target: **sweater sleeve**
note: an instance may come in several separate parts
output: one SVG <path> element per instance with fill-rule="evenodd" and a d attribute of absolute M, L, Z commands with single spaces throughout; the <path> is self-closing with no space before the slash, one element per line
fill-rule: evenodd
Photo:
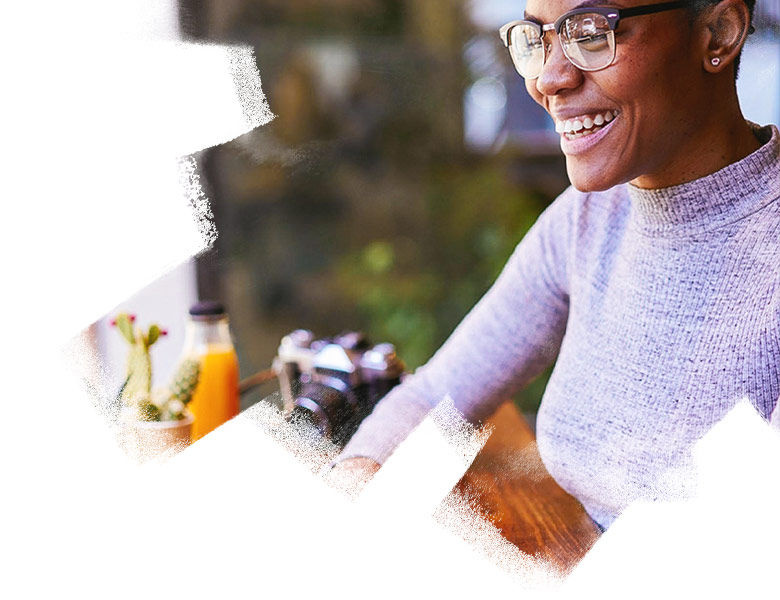
<path fill-rule="evenodd" d="M 518 245 L 497 280 L 430 360 L 387 395 L 364 421 L 338 459 L 368 457 L 381 464 L 438 403 L 448 395 L 464 418 L 473 423 L 480 422 L 492 414 L 511 394 L 520 389 L 552 363 L 560 347 L 567 321 L 569 301 L 568 271 L 577 192 L 570 188 L 548 207 Z"/>

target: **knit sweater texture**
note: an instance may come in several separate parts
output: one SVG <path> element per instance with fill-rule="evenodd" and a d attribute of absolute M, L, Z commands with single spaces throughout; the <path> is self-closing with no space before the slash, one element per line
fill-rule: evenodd
<path fill-rule="evenodd" d="M 690 494 L 696 478 L 691 457 L 692 445 L 744 398 L 765 418 L 769 418 L 780 396 L 780 139 L 776 126 L 754 129 L 763 146 L 745 158 L 701 179 L 668 188 L 649 190 L 624 184 L 600 193 L 581 193 L 570 187 L 544 212 L 517 247 L 498 279 L 431 360 L 381 401 L 344 450 L 340 458 L 364 456 L 382 463 L 437 403 L 448 395 L 469 422 L 481 423 L 505 400 L 556 361 L 537 416 L 537 445 L 544 464 L 557 483 L 579 500 L 594 520 L 606 528 L 632 500 L 681 498 Z"/>

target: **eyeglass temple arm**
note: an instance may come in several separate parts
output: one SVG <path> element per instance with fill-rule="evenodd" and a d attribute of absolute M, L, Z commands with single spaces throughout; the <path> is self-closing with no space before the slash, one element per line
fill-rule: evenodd
<path fill-rule="evenodd" d="M 617 11 L 620 19 L 636 16 L 654 13 L 686 7 L 690 5 L 688 2 L 680 1 L 676 1 L 672 2 L 666 2 L 653 5 L 647 5 L 633 8 L 619 9 Z M 748 31 L 748 34 L 753 34 L 756 30 L 754 26 L 750 23 Z"/>
<path fill-rule="evenodd" d="M 674 1 L 650 5 L 646 5 L 632 8 L 616 9 L 616 11 L 621 19 L 636 16 L 656 13 L 685 7 L 690 5 L 688 2 L 680 1 Z"/>

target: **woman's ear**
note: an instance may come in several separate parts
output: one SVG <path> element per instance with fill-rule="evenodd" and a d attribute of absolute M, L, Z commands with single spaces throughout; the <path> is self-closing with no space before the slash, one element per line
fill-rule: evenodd
<path fill-rule="evenodd" d="M 705 70 L 712 73 L 722 72 L 731 66 L 739 55 L 749 31 L 750 25 L 750 15 L 748 7 L 743 0 L 723 0 L 704 10 L 700 16 L 700 27 L 704 29 L 705 43 L 703 59 Z"/>

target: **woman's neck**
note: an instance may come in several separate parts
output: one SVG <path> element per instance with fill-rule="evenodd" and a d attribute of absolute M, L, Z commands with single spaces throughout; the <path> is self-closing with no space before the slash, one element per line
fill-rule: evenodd
<path fill-rule="evenodd" d="M 684 162 L 679 161 L 651 175 L 644 175 L 630 181 L 635 187 L 647 189 L 658 189 L 689 182 L 704 177 L 744 158 L 759 148 L 761 144 L 744 118 L 734 93 L 733 102 L 729 102 L 722 110 L 710 110 L 697 130 L 702 133 L 693 136 L 683 154 L 690 159 Z"/>
<path fill-rule="evenodd" d="M 722 227 L 754 214 L 776 199 L 780 184 L 780 136 L 775 126 L 752 127 L 759 146 L 758 150 L 710 174 L 682 184 L 652 189 L 627 186 L 632 205 L 631 216 L 633 228 L 648 236 L 657 237 L 696 236 Z"/>

